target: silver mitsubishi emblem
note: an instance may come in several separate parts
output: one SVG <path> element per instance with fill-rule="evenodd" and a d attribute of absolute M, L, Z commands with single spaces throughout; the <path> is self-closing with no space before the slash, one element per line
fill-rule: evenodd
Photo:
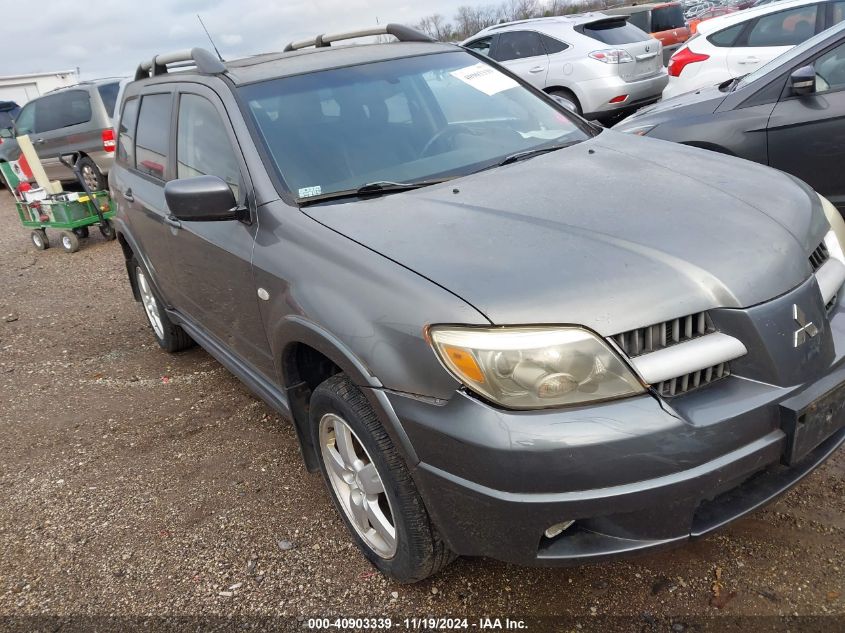
<path fill-rule="evenodd" d="M 793 318 L 800 328 L 794 331 L 793 338 L 793 345 L 797 348 L 811 338 L 815 337 L 819 332 L 818 328 L 813 322 L 808 320 L 804 312 L 795 304 L 793 304 Z"/>

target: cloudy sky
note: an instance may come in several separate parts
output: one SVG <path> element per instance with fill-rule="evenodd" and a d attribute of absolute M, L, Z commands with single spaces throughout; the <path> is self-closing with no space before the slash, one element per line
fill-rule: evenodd
<path fill-rule="evenodd" d="M 148 59 L 157 53 L 199 46 L 208 47 L 208 41 L 195 16 L 200 13 L 224 58 L 282 49 L 289 41 L 327 32 L 352 29 L 379 23 L 396 22 L 413 24 L 426 14 L 441 13 L 451 19 L 457 6 L 473 2 L 465 0 L 428 0 L 422 3 L 406 0 L 119 0 L 29 0 L 7 15 L 3 30 L 3 53 L 0 57 L 0 75 L 79 68 L 83 78 L 132 74 L 140 61 Z"/>

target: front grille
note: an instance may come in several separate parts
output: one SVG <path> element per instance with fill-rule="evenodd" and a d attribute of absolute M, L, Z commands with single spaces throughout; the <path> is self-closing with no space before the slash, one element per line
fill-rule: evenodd
<path fill-rule="evenodd" d="M 705 386 L 729 375 L 730 371 L 728 363 L 720 363 L 720 364 L 681 376 L 664 381 L 653 385 L 653 387 L 662 397 L 672 397 L 687 393 L 697 388 Z"/>
<path fill-rule="evenodd" d="M 814 273 L 830 258 L 829 252 L 824 242 L 821 242 L 808 258 Z"/>
<path fill-rule="evenodd" d="M 612 337 L 614 341 L 629 358 L 660 350 L 716 331 L 707 312 L 697 313 L 621 333 Z"/>

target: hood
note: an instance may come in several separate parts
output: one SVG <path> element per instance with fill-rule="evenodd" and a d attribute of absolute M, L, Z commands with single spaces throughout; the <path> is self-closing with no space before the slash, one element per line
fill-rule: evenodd
<path fill-rule="evenodd" d="M 670 98 L 642 108 L 613 127 L 614 130 L 623 131 L 628 128 L 649 123 L 658 123 L 663 120 L 674 119 L 680 116 L 695 116 L 711 114 L 720 106 L 730 93 L 720 91 L 718 85 L 699 89 Z"/>
<path fill-rule="evenodd" d="M 589 141 L 555 152 L 416 191 L 352 203 L 307 207 L 302 210 L 318 221 L 440 285 L 467 301 L 495 324 L 568 323 L 587 325 L 605 336 L 715 307 L 744 307 L 766 301 L 798 285 L 810 275 L 808 256 L 821 240 L 828 228 L 817 196 L 787 175 L 743 160 L 662 141 L 605 131 Z"/>

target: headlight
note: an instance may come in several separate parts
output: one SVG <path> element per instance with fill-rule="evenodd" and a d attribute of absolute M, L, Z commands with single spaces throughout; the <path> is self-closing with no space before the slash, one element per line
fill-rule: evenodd
<path fill-rule="evenodd" d="M 619 130 L 625 133 L 632 134 L 640 136 L 645 136 L 652 130 L 657 126 L 655 125 L 641 125 L 639 126 L 632 126 L 625 129 Z"/>
<path fill-rule="evenodd" d="M 432 345 L 444 366 L 469 389 L 497 404 L 514 409 L 533 409 L 555 407 L 623 397 L 644 392 L 644 387 L 608 344 L 588 331 L 575 327 L 518 327 L 482 328 L 435 326 L 429 330 Z"/>

